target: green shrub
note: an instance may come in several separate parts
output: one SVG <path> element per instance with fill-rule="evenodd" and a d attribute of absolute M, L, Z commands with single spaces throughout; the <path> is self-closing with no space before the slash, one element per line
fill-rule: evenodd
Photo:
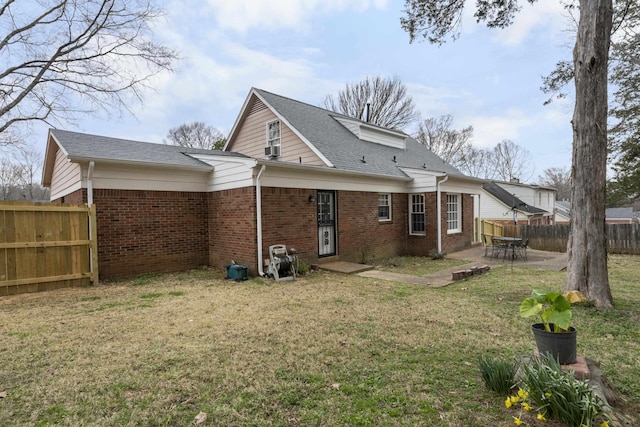
<path fill-rule="evenodd" d="M 514 362 L 480 356 L 479 359 L 479 370 L 487 388 L 496 392 L 502 395 L 507 395 L 511 392 L 515 385 L 516 366 Z"/>
<path fill-rule="evenodd" d="M 310 268 L 309 267 L 309 266 L 305 260 L 299 257 L 296 257 L 296 271 L 298 275 L 304 275 L 308 273 Z"/>
<path fill-rule="evenodd" d="M 585 381 L 576 379 L 573 373 L 562 369 L 559 363 L 550 355 L 532 358 L 529 363 L 524 363 L 522 367 L 522 376 L 520 380 L 522 388 L 528 391 L 529 398 L 534 402 L 538 409 L 565 423 L 570 427 L 597 426 L 600 421 L 608 419 L 604 412 L 607 407 L 606 402 L 594 392 L 593 388 Z"/>
<path fill-rule="evenodd" d="M 429 253 L 430 258 L 434 260 L 444 259 L 446 256 L 447 255 L 446 252 L 440 251 L 439 251 L 436 249 L 432 249 Z"/>

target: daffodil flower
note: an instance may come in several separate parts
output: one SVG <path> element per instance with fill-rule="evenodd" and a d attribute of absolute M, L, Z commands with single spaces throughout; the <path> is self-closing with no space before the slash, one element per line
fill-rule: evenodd
<path fill-rule="evenodd" d="M 526 402 L 525 401 L 522 405 L 523 409 L 526 411 L 531 411 L 533 408 Z"/>
<path fill-rule="evenodd" d="M 549 398 L 553 395 L 549 392 L 546 392 L 544 393 L 545 397 Z"/>
<path fill-rule="evenodd" d="M 600 427 L 609 427 L 608 421 L 603 421 L 600 425 Z"/>
<path fill-rule="evenodd" d="M 518 395 L 521 399 L 525 399 L 527 398 L 529 393 L 521 388 L 518 391 Z"/>
<path fill-rule="evenodd" d="M 506 408 L 510 408 L 512 405 L 511 399 L 512 398 L 508 397 L 507 398 L 504 403 L 505 403 Z"/>
<path fill-rule="evenodd" d="M 520 426 L 525 423 L 518 417 L 513 417 L 515 425 L 518 426 Z"/>
<path fill-rule="evenodd" d="M 541 413 L 538 413 L 537 415 L 537 419 L 540 421 L 546 421 L 546 420 L 545 416 Z"/>

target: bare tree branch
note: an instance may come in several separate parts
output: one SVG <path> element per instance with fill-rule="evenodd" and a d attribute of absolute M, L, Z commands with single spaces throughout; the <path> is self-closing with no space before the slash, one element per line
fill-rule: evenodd
<path fill-rule="evenodd" d="M 401 129 L 419 119 L 419 115 L 416 111 L 412 98 L 407 93 L 406 87 L 397 77 L 392 79 L 379 77 L 371 78 L 367 77 L 366 79 L 354 84 L 347 84 L 344 90 L 340 91 L 336 99 L 331 95 L 327 95 L 324 101 L 324 108 L 361 120 L 367 120 L 367 104 L 370 105 L 368 121 L 373 124 L 388 128 Z"/>
<path fill-rule="evenodd" d="M 161 11 L 152 6 L 148 0 L 42 0 L 19 6 L 12 0 L 0 3 L 0 32 L 7 32 L 0 39 L 0 95 L 0 144 L 9 142 L 7 130 L 21 123 L 31 121 L 52 121 L 59 123 L 73 120 L 78 113 L 90 113 L 115 107 L 121 111 L 129 111 L 130 98 L 141 99 L 147 81 L 158 72 L 171 69 L 171 64 L 177 57 L 176 53 L 153 40 L 150 23 L 161 15 Z"/>

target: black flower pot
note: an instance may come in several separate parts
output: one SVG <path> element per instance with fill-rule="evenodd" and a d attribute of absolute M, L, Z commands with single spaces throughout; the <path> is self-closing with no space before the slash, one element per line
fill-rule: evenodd
<path fill-rule="evenodd" d="M 572 364 L 576 362 L 577 350 L 577 330 L 571 326 L 568 332 L 555 333 L 546 331 L 543 323 L 537 323 L 532 325 L 532 329 L 536 342 L 537 347 L 540 354 L 550 353 L 555 360 L 562 364 Z M 553 323 L 550 328 L 553 330 Z"/>

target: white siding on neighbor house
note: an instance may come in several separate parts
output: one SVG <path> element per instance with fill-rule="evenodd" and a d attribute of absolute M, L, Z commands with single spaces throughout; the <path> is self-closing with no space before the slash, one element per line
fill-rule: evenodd
<path fill-rule="evenodd" d="M 207 192 L 207 183 L 212 172 L 200 172 L 158 167 L 101 163 L 99 161 L 95 163 L 93 174 L 93 188 L 108 189 L 137 190 L 203 192 Z M 86 187 L 87 165 L 83 165 L 82 171 L 83 179 L 83 187 Z"/>
<path fill-rule="evenodd" d="M 249 113 L 241 123 L 234 139 L 226 150 L 244 154 L 251 157 L 262 159 L 266 158 L 264 152 L 267 142 L 266 123 L 279 118 L 268 108 L 255 108 L 257 104 L 262 102 L 257 99 L 249 110 Z M 285 123 L 281 121 L 281 154 L 279 161 L 298 163 L 313 165 L 324 166 L 325 164 Z"/>
<path fill-rule="evenodd" d="M 56 152 L 51 181 L 50 192 L 50 200 L 56 200 L 81 188 L 82 188 L 82 172 L 79 164 L 70 162 L 62 150 L 58 149 Z"/>
<path fill-rule="evenodd" d="M 509 207 L 500 202 L 488 193 L 482 192 L 479 213 L 481 219 L 493 221 L 513 221 L 513 213 Z M 517 221 L 525 221 L 529 218 L 520 212 L 517 212 Z"/>

